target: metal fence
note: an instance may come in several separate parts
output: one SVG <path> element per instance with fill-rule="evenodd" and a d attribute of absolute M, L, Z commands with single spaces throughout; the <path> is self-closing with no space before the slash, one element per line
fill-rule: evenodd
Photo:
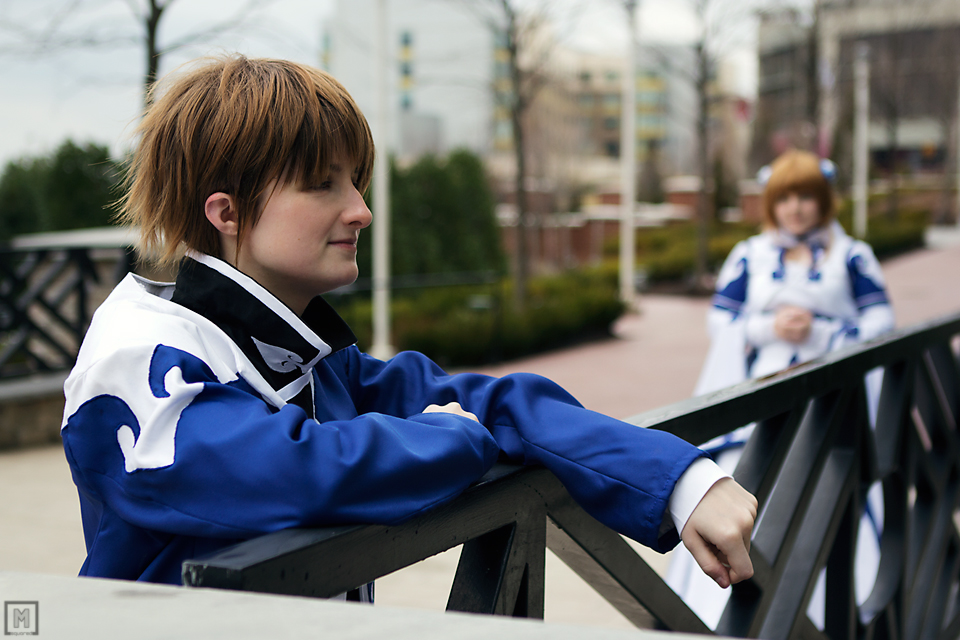
<path fill-rule="evenodd" d="M 98 299 L 91 294 L 103 278 L 97 265 L 107 253 L 111 267 L 103 287 L 107 291 L 133 267 L 132 231 L 125 228 L 108 228 L 20 236 L 9 245 L 0 249 L 0 381 L 32 374 L 66 371 L 73 366 L 81 342 Z"/>
<path fill-rule="evenodd" d="M 756 573 L 752 579 L 735 586 L 715 632 L 720 635 L 771 638 L 951 639 L 960 637 L 960 541 L 956 521 L 960 456 L 956 417 L 960 411 L 959 314 L 850 348 L 767 379 L 747 382 L 716 393 L 669 406 L 632 419 L 638 426 L 667 430 L 695 443 L 752 423 L 757 424 L 734 475 L 761 502 L 751 553 Z M 366 526 L 289 530 L 254 539 L 210 557 L 184 563 L 184 582 L 188 585 L 326 597 L 336 595 L 462 543 L 463 547 L 447 609 L 538 618 L 543 616 L 545 547 L 552 550 L 637 626 L 703 633 L 711 632 L 622 538 L 587 515 L 548 471 L 539 468 L 497 468 L 457 500 L 397 526 Z M 881 482 L 884 499 L 884 524 L 876 583 L 865 603 L 856 604 L 853 565 L 859 521 L 867 488 Z M 824 630 L 809 620 L 807 610 L 817 578 L 825 570 Z M 878 366 L 884 371 L 874 426 L 869 415 L 865 375 Z"/>
<path fill-rule="evenodd" d="M 74 364 L 77 352 L 89 320 L 87 296 L 88 284 L 97 280 L 97 273 L 86 249 L 54 250 L 0 251 L 0 337 L 0 380 L 29 374 L 67 370 Z"/>

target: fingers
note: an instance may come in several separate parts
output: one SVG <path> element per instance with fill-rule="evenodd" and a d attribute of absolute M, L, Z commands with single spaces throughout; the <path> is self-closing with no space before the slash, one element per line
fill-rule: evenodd
<path fill-rule="evenodd" d="M 457 402 L 451 402 L 441 406 L 440 405 L 432 404 L 425 408 L 421 413 L 448 413 L 468 418 L 478 422 L 479 421 L 476 415 L 463 409 L 461 405 Z"/>
<path fill-rule="evenodd" d="M 698 535 L 683 539 L 684 544 L 704 573 L 712 579 L 723 589 L 731 585 L 731 576 L 721 559 L 718 550 L 705 542 L 703 538 Z"/>
<path fill-rule="evenodd" d="M 725 557 L 730 583 L 733 584 L 752 577 L 754 572 L 752 562 L 749 556 L 749 539 L 745 540 L 741 537 L 719 544 L 720 553 Z"/>
<path fill-rule="evenodd" d="M 775 333 L 784 340 L 795 343 L 803 343 L 809 335 L 812 324 L 812 313 L 808 310 L 798 306 L 784 305 L 777 309 L 774 325 Z"/>

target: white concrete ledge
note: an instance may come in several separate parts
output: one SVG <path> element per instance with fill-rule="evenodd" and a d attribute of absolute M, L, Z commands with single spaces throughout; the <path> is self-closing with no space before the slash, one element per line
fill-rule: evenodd
<path fill-rule="evenodd" d="M 166 586 L 103 579 L 73 578 L 28 573 L 0 572 L 0 600 L 38 603 L 39 637 L 48 639 L 97 640 L 104 638 L 125 638 L 130 640 L 230 638 L 234 640 L 322 638 L 328 640 L 388 639 L 393 640 L 583 640 L 693 639 L 700 636 L 640 630 L 634 631 L 571 626 L 502 617 L 409 610 L 305 598 Z"/>

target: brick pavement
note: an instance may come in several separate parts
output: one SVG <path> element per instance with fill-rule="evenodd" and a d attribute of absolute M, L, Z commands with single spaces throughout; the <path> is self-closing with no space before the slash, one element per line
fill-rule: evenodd
<path fill-rule="evenodd" d="M 549 376 L 571 391 L 586 407 L 624 418 L 686 398 L 691 391 L 708 345 L 703 321 L 709 300 L 647 295 L 641 299 L 641 313 L 622 318 L 614 328 L 616 337 L 481 370 L 497 376 L 513 371 L 529 371 Z M 84 555 L 76 494 L 60 447 L 51 447 L 0 454 L 0 569 L 75 575 Z M 937 248 L 916 252 L 886 261 L 883 266 L 900 327 L 960 310 L 960 234 L 948 234 L 936 243 Z M 629 628 L 629 623 L 552 556 L 548 557 L 547 620 Z M 447 553 L 378 581 L 378 600 L 381 605 L 443 609 L 456 561 L 456 553 Z M 662 555 L 654 564 L 664 565 Z"/>

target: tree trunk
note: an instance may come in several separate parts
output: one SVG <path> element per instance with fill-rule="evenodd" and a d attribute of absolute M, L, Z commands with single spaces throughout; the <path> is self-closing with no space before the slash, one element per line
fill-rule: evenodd
<path fill-rule="evenodd" d="M 159 22 L 165 9 L 170 4 L 159 4 L 157 0 L 149 0 L 149 12 L 145 17 L 146 70 L 144 78 L 144 105 L 148 107 L 153 97 L 150 91 L 158 76 L 160 60 L 162 54 L 159 50 L 157 40 Z"/>
<path fill-rule="evenodd" d="M 513 144 L 516 167 L 515 186 L 515 195 L 517 215 L 516 225 L 514 303 L 517 310 L 522 312 L 526 303 L 530 260 L 527 234 L 529 226 L 529 217 L 526 188 L 526 158 L 525 139 L 523 125 L 524 113 L 528 105 L 528 101 L 523 93 L 522 74 L 518 57 L 519 52 L 517 16 L 508 0 L 502 0 L 502 5 L 507 21 L 506 34 L 513 93 L 510 106 Z"/>
<path fill-rule="evenodd" d="M 697 221 L 697 245 L 695 265 L 695 280 L 693 286 L 695 291 L 706 289 L 708 254 L 708 239 L 710 219 L 709 202 L 707 192 L 709 180 L 710 164 L 708 160 L 709 143 L 708 139 L 709 105 L 708 87 L 709 77 L 709 61 L 705 43 L 702 39 L 696 47 L 698 69 L 697 86 L 699 109 L 697 124 L 698 172 L 700 179 L 700 187 L 697 199 L 696 213 Z"/>
<path fill-rule="evenodd" d="M 899 146 L 897 131 L 899 122 L 899 116 L 894 112 L 888 121 L 887 128 L 890 166 L 889 183 L 890 181 L 886 212 L 887 218 L 892 219 L 896 217 L 899 207 L 898 188 L 899 190 L 899 166 L 898 162 Z"/>

